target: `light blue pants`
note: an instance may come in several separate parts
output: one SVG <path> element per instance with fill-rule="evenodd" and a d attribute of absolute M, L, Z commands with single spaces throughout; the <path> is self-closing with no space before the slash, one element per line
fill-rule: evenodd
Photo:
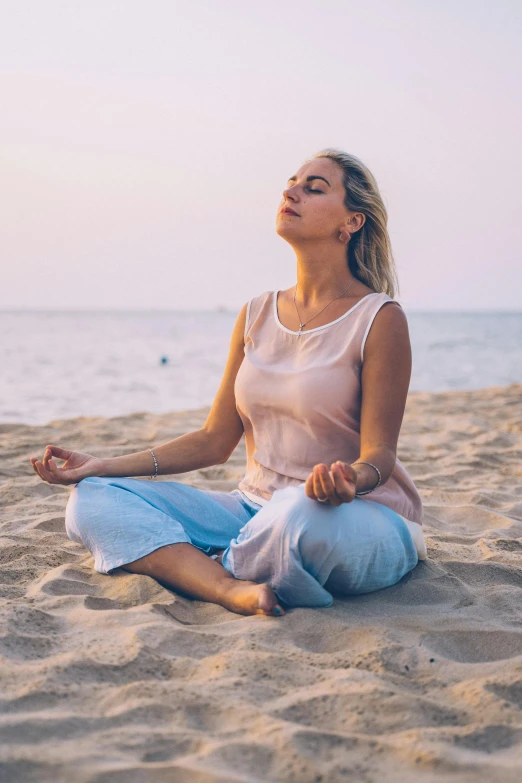
<path fill-rule="evenodd" d="M 182 542 L 189 543 L 209 555 L 223 549 L 223 566 L 237 579 L 269 583 L 280 601 L 289 606 L 326 607 L 334 602 L 330 590 L 346 595 L 372 592 L 395 584 L 418 563 L 418 554 L 409 530 L 403 519 L 391 509 L 377 502 L 359 498 L 336 507 L 307 498 L 303 484 L 276 491 L 264 507 L 252 502 L 237 489 L 230 492 L 198 489 L 176 481 L 152 481 L 140 479 L 91 477 L 84 479 L 72 488 L 66 510 L 66 530 L 70 539 L 84 544 L 94 557 L 94 569 L 104 574 L 136 560 L 163 546 Z"/>

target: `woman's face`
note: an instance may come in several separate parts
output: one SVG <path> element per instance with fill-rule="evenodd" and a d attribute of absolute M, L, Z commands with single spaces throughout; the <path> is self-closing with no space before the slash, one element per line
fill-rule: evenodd
<path fill-rule="evenodd" d="M 288 182 L 278 209 L 276 220 L 276 233 L 291 243 L 310 240 L 322 240 L 326 239 L 339 241 L 341 228 L 351 226 L 351 232 L 363 225 L 357 218 L 365 219 L 363 215 L 352 213 L 344 206 L 345 191 L 342 181 L 342 172 L 336 163 L 328 158 L 322 157 L 305 163 Z"/>

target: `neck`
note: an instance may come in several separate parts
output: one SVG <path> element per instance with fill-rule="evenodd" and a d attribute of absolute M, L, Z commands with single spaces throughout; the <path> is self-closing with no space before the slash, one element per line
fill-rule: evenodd
<path fill-rule="evenodd" d="M 297 272 L 296 300 L 304 306 L 310 306 L 338 296 L 352 283 L 350 294 L 354 293 L 352 289 L 358 284 L 353 282 L 355 278 L 349 270 L 346 255 L 346 246 L 336 245 L 332 247 L 323 241 L 316 247 L 307 245 L 303 248 L 294 248 L 296 256 Z"/>

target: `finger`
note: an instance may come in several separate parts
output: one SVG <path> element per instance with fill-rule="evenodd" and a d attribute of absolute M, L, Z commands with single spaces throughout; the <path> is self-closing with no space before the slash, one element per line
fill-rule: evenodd
<path fill-rule="evenodd" d="M 49 483 L 54 485 L 59 484 L 63 485 L 66 484 L 77 483 L 80 479 L 73 477 L 71 470 L 64 470 L 56 466 L 53 461 L 50 461 L 46 470 L 43 466 L 40 474 L 43 479 Z"/>
<path fill-rule="evenodd" d="M 42 462 L 36 461 L 36 465 L 38 469 L 38 472 L 41 478 L 48 483 L 56 483 L 54 476 L 43 466 Z"/>
<path fill-rule="evenodd" d="M 38 464 L 36 460 L 35 461 L 33 464 L 33 467 L 37 475 L 39 475 L 41 479 L 43 477 L 41 476 L 38 468 Z"/>
<path fill-rule="evenodd" d="M 322 488 L 322 497 L 327 497 L 332 505 L 339 505 L 340 501 L 336 493 L 334 482 L 330 473 L 327 469 L 320 470 L 320 477 Z"/>
<path fill-rule="evenodd" d="M 313 487 L 313 477 L 314 475 L 312 471 L 307 478 L 305 484 L 305 493 L 308 497 L 312 499 L 317 499 Z"/>
<path fill-rule="evenodd" d="M 47 445 L 44 450 L 43 456 L 41 461 L 43 465 L 47 468 L 50 460 L 55 456 L 60 456 L 55 453 L 58 451 L 63 451 L 57 447 L 51 445 Z"/>
<path fill-rule="evenodd" d="M 332 466 L 332 472 L 336 493 L 342 502 L 351 502 L 354 496 L 353 487 L 353 482 L 348 482 L 345 477 L 340 467 L 336 464 Z"/>
<path fill-rule="evenodd" d="M 40 461 L 37 461 L 36 466 L 37 464 L 38 471 L 41 478 L 48 483 L 53 483 L 53 477 Z"/>
<path fill-rule="evenodd" d="M 46 465 L 46 469 L 53 475 L 57 477 L 61 476 L 63 472 L 60 468 L 57 467 L 54 461 L 55 460 L 49 459 Z"/>
<path fill-rule="evenodd" d="M 58 458 L 66 460 L 70 457 L 73 452 L 69 450 L 53 445 L 47 445 L 45 450 L 50 450 L 52 456 L 58 457 Z"/>
<path fill-rule="evenodd" d="M 318 472 L 318 466 L 316 465 L 313 469 L 313 479 L 312 481 L 314 494 L 316 498 L 322 498 L 323 496 L 322 486 L 320 482 L 320 478 Z"/>
<path fill-rule="evenodd" d="M 57 483 L 68 483 L 74 480 L 74 475 L 75 471 L 70 469 L 65 470 L 57 466 L 51 458 L 48 464 L 48 471 L 51 475 L 55 477 Z"/>
<path fill-rule="evenodd" d="M 49 453 L 46 460 L 44 460 L 44 464 L 47 470 L 52 470 L 56 471 L 61 472 L 62 468 L 60 468 L 57 466 L 55 461 Z"/>
<path fill-rule="evenodd" d="M 347 481 L 356 485 L 357 478 L 357 474 L 354 468 L 350 464 L 338 460 L 335 464 L 339 466 L 342 474 Z"/>
<path fill-rule="evenodd" d="M 46 467 L 47 473 L 51 476 L 55 478 L 55 483 L 66 483 L 72 479 L 71 475 L 69 475 L 73 472 L 69 469 L 65 470 L 61 468 L 56 465 L 53 459 L 49 459 Z"/>
<path fill-rule="evenodd" d="M 32 467 L 35 473 L 38 475 L 38 472 L 35 466 L 35 462 L 36 458 L 32 457 L 31 456 L 30 460 Z"/>
<path fill-rule="evenodd" d="M 42 475 L 39 465 L 42 464 L 37 462 L 39 461 L 36 461 L 34 466 L 37 474 L 42 480 L 46 481 L 46 479 L 43 474 Z"/>
<path fill-rule="evenodd" d="M 323 470 L 327 470 L 326 465 L 319 464 L 314 467 L 313 473 L 314 473 L 313 485 L 314 491 L 316 498 L 321 499 L 328 499 L 328 494 L 324 491 L 321 479 L 321 474 Z"/>

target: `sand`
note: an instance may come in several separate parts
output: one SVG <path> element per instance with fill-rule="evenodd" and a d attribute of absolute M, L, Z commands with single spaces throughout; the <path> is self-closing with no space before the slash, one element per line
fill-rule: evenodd
<path fill-rule="evenodd" d="M 522 772 L 522 384 L 476 391 L 409 394 L 398 453 L 423 496 L 428 557 L 396 585 L 376 593 L 336 600 L 330 609 L 292 609 L 282 618 L 242 617 L 217 606 L 177 596 L 149 578 L 120 572 L 110 577 L 93 572 L 91 555 L 64 535 L 64 510 L 71 487 L 48 485 L 35 475 L 28 460 L 49 442 L 102 456 L 127 453 L 161 443 L 201 425 L 207 410 L 155 415 L 144 413 L 110 419 L 85 417 L 54 421 L 43 427 L 0 424 L 1 571 L 0 588 L 0 779 L 3 783 L 33 781 L 110 783 L 244 781 L 343 781 L 401 783 L 432 781 L 519 783 Z M 172 477 L 202 487 L 230 490 L 237 485 L 245 462 L 242 442 L 227 464 Z"/>

